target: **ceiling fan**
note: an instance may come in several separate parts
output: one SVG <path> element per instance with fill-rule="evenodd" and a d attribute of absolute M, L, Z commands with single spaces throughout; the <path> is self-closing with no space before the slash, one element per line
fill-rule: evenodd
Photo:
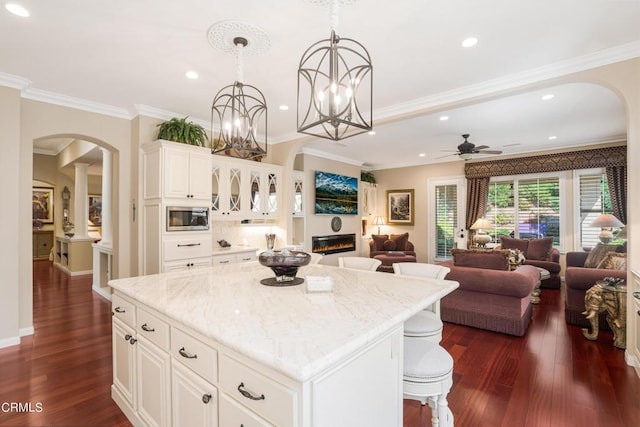
<path fill-rule="evenodd" d="M 457 155 L 464 160 L 468 160 L 472 158 L 476 154 L 502 154 L 502 151 L 498 150 L 487 150 L 491 147 L 484 145 L 476 146 L 476 145 L 468 141 L 470 134 L 463 134 L 464 142 L 457 146 L 457 152 L 452 155 Z"/>

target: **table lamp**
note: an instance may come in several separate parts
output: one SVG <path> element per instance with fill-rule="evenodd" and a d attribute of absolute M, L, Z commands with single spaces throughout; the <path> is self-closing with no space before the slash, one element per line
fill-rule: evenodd
<path fill-rule="evenodd" d="M 600 242 L 605 243 L 610 243 L 613 239 L 613 227 L 624 227 L 624 224 L 617 218 L 613 215 L 609 214 L 600 214 L 589 226 L 596 227 L 600 227 L 601 231 L 599 237 Z"/>
<path fill-rule="evenodd" d="M 373 225 L 377 225 L 378 227 L 378 235 L 382 234 L 381 233 L 381 226 L 386 224 L 386 223 L 383 216 L 375 216 L 373 221 Z"/>
<path fill-rule="evenodd" d="M 486 234 L 485 230 L 493 228 L 493 224 L 488 220 L 484 218 L 478 218 L 470 228 L 472 230 L 476 230 L 476 234 L 474 235 L 473 240 L 476 245 L 481 247 L 485 247 L 487 243 L 490 243 L 492 239 L 490 235 Z"/>

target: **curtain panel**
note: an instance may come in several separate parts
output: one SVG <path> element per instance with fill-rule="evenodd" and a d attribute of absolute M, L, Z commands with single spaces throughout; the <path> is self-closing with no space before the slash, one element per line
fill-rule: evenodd
<path fill-rule="evenodd" d="M 562 153 L 557 153 L 526 157 L 480 162 L 465 163 L 465 175 L 467 179 L 478 178 L 488 178 L 498 176 L 538 173 L 593 168 L 626 167 L 627 159 L 627 146 L 616 146 Z M 626 188 L 626 171 L 625 173 L 624 187 Z"/>
<path fill-rule="evenodd" d="M 488 201 L 488 191 L 490 182 L 490 178 L 486 177 L 487 178 L 477 178 L 467 179 L 466 218 L 466 230 L 470 229 L 474 222 L 485 215 L 486 208 Z"/>
<path fill-rule="evenodd" d="M 627 220 L 626 216 L 627 212 L 626 204 L 627 188 L 627 167 L 626 166 L 611 166 L 606 168 L 607 181 L 610 193 L 613 212 L 614 216 L 618 218 L 622 223 L 627 224 Z"/>

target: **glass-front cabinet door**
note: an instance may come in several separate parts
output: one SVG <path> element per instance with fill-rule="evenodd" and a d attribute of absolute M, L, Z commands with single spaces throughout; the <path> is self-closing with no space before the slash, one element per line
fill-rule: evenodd
<path fill-rule="evenodd" d="M 241 212 L 242 204 L 243 204 L 241 191 L 242 185 L 242 170 L 240 167 L 232 166 L 228 168 L 229 172 L 228 174 L 229 192 L 229 210 L 230 214 L 233 214 Z"/>

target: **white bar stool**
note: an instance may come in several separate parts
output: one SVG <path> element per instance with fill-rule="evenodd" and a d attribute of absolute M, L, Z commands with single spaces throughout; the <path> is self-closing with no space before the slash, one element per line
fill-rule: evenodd
<path fill-rule="evenodd" d="M 443 328 L 443 323 L 438 315 L 431 311 L 427 310 L 423 310 L 406 320 L 404 324 L 404 336 L 419 340 L 430 342 L 437 345 L 441 341 Z"/>
<path fill-rule="evenodd" d="M 404 363 L 403 390 L 404 398 L 420 401 L 422 405 L 429 404 L 432 414 L 432 427 L 454 427 L 454 418 L 447 401 L 447 396 L 453 384 L 453 359 L 449 353 L 439 345 L 409 337 L 404 337 Z"/>

